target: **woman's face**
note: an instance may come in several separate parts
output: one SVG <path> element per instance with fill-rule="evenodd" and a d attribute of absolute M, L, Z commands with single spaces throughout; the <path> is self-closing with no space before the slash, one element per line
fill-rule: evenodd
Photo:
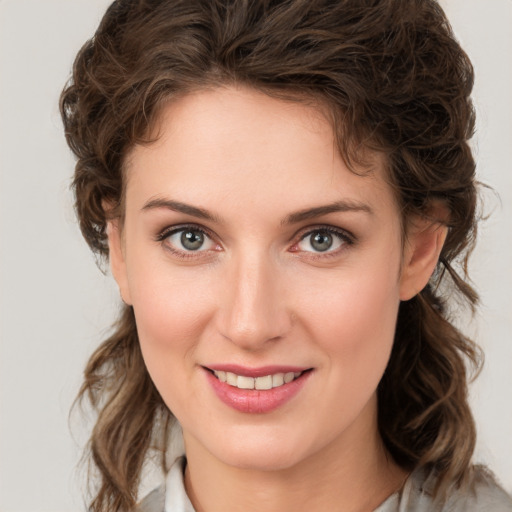
<path fill-rule="evenodd" d="M 355 449 L 376 433 L 376 390 L 391 352 L 399 302 L 412 286 L 400 271 L 403 256 L 400 217 L 390 186 L 385 182 L 381 160 L 375 156 L 373 170 L 363 177 L 348 170 L 336 150 L 331 127 L 318 111 L 304 104 L 281 101 L 249 89 L 222 88 L 192 94 L 166 106 L 159 125 L 159 141 L 134 148 L 127 157 L 126 215 L 120 239 L 115 223 L 110 226 L 112 268 L 125 301 L 133 305 L 144 359 L 157 389 L 183 427 L 187 450 L 203 450 L 222 462 L 239 467 L 267 469 L 285 468 L 337 446 Z"/>

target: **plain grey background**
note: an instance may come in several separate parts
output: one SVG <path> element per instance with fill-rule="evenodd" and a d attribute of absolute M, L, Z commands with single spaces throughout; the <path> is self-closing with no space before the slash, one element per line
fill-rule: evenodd
<path fill-rule="evenodd" d="M 75 226 L 69 184 L 74 163 L 64 141 L 57 105 L 60 91 L 69 74 L 73 57 L 85 39 L 91 36 L 109 0 L 0 0 L 0 423 L 0 511 L 5 512 L 51 512 L 83 510 L 83 477 L 75 470 L 88 427 L 86 421 L 74 416 L 69 429 L 68 413 L 79 386 L 85 361 L 113 321 L 119 297 L 110 277 L 101 274 Z M 512 105 L 510 92 L 512 84 L 512 0 L 442 0 L 456 33 L 474 62 L 477 75 L 475 95 L 479 124 L 474 142 L 480 179 L 498 191 L 501 202 L 492 194 L 486 193 L 491 218 L 482 225 L 479 246 L 473 257 L 472 274 L 482 298 L 482 307 L 474 323 L 461 316 L 461 323 L 484 347 L 487 357 L 484 371 L 471 390 L 479 434 L 476 460 L 489 464 L 508 491 L 512 491 L 512 271 L 510 265 L 512 249 Z"/>

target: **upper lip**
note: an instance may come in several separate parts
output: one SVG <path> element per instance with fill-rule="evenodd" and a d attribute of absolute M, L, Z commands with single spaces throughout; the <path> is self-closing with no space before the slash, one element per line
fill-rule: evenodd
<path fill-rule="evenodd" d="M 204 366 L 204 368 L 214 371 L 221 371 L 233 373 L 237 375 L 249 377 L 259 377 L 281 373 L 287 373 L 291 372 L 296 373 L 305 371 L 311 368 L 305 367 L 287 365 L 271 365 L 256 367 L 248 367 L 235 364 L 214 364 L 212 365 Z"/>

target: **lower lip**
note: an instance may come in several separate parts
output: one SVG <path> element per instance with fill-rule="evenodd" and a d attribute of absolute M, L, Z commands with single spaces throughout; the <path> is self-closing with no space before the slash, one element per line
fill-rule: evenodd
<path fill-rule="evenodd" d="M 239 389 L 221 381 L 209 371 L 205 370 L 207 378 L 214 391 L 222 402 L 234 409 L 241 412 L 258 414 L 259 413 L 268 413 L 282 406 L 298 394 L 306 382 L 312 372 L 307 370 L 291 382 L 278 387 L 267 390 L 253 390 Z"/>

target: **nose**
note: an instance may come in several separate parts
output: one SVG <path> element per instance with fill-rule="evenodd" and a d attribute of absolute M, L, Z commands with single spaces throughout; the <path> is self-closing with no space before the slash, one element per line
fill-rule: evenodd
<path fill-rule="evenodd" d="M 287 306 L 286 293 L 283 287 L 283 276 L 277 265 L 268 255 L 263 254 L 259 256 L 240 257 L 235 261 L 231 261 L 223 288 L 220 292 L 218 307 L 218 328 L 221 335 L 242 348 L 246 350 L 256 351 L 266 346 L 267 342 L 276 341 L 289 333 L 292 323 L 292 315 Z"/>

